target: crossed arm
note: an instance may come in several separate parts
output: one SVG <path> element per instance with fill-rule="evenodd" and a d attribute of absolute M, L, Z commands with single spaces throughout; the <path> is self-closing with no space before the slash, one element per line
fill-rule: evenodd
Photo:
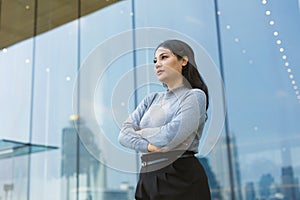
<path fill-rule="evenodd" d="M 175 148 L 179 145 L 189 140 L 192 142 L 193 134 L 195 135 L 200 123 L 205 121 L 206 107 L 206 98 L 204 92 L 200 90 L 194 90 L 187 93 L 181 101 L 179 102 L 178 107 L 175 111 L 173 118 L 167 123 L 159 127 L 150 127 L 141 129 L 139 126 L 141 120 L 144 114 L 151 104 L 152 96 L 146 97 L 124 123 L 119 135 L 119 141 L 123 146 L 142 152 L 148 152 L 167 151 L 171 150 Z"/>

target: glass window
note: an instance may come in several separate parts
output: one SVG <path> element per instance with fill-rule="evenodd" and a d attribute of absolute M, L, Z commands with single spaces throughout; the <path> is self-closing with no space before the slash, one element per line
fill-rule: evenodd
<path fill-rule="evenodd" d="M 155 90 L 165 90 L 154 76 L 153 69 L 153 62 L 154 48 L 161 42 L 168 39 L 180 39 L 187 42 L 195 50 L 196 62 L 200 72 L 207 84 L 210 94 L 210 107 L 208 111 L 209 118 L 203 134 L 198 156 L 206 171 L 210 181 L 210 185 L 212 192 L 212 198 L 217 199 L 223 196 L 230 196 L 230 187 L 226 146 L 226 142 L 223 128 L 224 118 L 223 112 L 224 112 L 222 93 L 222 80 L 219 74 L 220 72 L 218 66 L 219 61 L 218 54 L 218 41 L 216 29 L 215 8 L 213 1 L 189 1 L 188 3 L 184 1 L 145 1 L 135 1 L 135 6 L 136 12 L 135 19 L 137 31 L 136 32 L 136 40 L 137 46 L 143 43 L 145 48 L 137 52 L 137 66 L 141 68 L 137 76 L 137 81 L 140 85 L 147 80 L 150 86 L 141 88 L 137 94 L 140 100 L 145 94 Z M 220 136 L 220 141 L 216 143 Z"/>
<path fill-rule="evenodd" d="M 0 106 L 1 112 L 6 114 L 1 114 L 0 118 L 2 126 L 0 128 L 0 138 L 5 139 L 28 142 L 29 141 L 31 106 L 31 94 L 33 55 L 32 57 L 33 40 L 29 39 L 18 44 L 4 49 L 3 48 L 0 54 L 0 92 L 1 90 Z"/>
<path fill-rule="evenodd" d="M 300 63 L 299 56 L 295 56 L 294 52 L 299 52 L 300 44 L 299 37 L 294 34 L 299 32 L 299 12 L 295 1 L 285 2 L 263 1 L 247 1 L 242 3 L 232 2 L 220 2 L 220 25 L 222 40 L 224 60 L 224 75 L 225 81 L 229 130 L 231 138 L 231 145 L 236 147 L 232 155 L 232 161 L 234 169 L 234 183 L 236 199 L 275 199 L 280 196 L 285 199 L 299 199 L 299 187 L 298 183 L 299 173 L 299 163 L 296 157 L 299 153 L 299 131 L 300 125 L 297 120 L 300 113 L 299 94 L 298 84 L 300 76 L 300 71 L 295 67 Z M 289 12 L 283 11 L 289 8 Z"/>
<path fill-rule="evenodd" d="M 31 159 L 30 186 L 30 199 L 38 199 L 42 197 L 45 199 L 58 199 L 61 197 L 60 188 L 67 172 L 66 167 L 76 175 L 76 170 L 71 170 L 76 168 L 76 158 L 76 144 L 69 142 L 73 145 L 74 150 L 69 150 L 70 146 L 66 146 L 66 139 L 65 135 L 69 133 L 68 128 L 73 126 L 71 117 L 75 114 L 72 106 L 73 84 L 76 78 L 77 66 L 77 46 L 78 44 L 77 23 L 73 22 L 52 30 L 35 38 L 35 58 L 33 112 L 32 138 L 31 142 L 37 144 L 52 145 L 60 148 L 59 149 L 45 153 L 32 154 Z M 74 139 L 77 133 L 74 132 Z"/>
<path fill-rule="evenodd" d="M 76 2 L 71 5 L 63 5 L 55 16 L 57 3 L 42 4 L 34 20 L 34 4 L 28 3 L 1 1 L 1 26 L 0 35 L 4 35 L 2 45 L 14 43 L 39 33 L 39 35 L 2 49 L 0 53 L 0 124 L 0 147 L 0 199 L 57 199 L 70 200 L 97 199 L 110 200 L 133 199 L 140 163 L 139 154 L 120 145 L 117 140 L 121 125 L 147 93 L 166 90 L 156 78 L 153 71 L 153 58 L 155 47 L 165 39 L 182 39 L 191 45 L 195 52 L 197 65 L 207 84 L 210 94 L 209 118 L 205 127 L 197 156 L 204 167 L 208 176 L 213 200 L 244 200 L 271 199 L 300 200 L 299 186 L 300 166 L 298 156 L 300 149 L 299 124 L 300 106 L 300 87 L 299 54 L 300 50 L 299 1 L 255 1 L 249 0 L 238 2 L 232 0 L 222 1 L 188 0 L 134 0 L 100 2 L 82 2 L 80 10 Z M 8 150 L 6 140 L 12 140 L 15 147 L 21 142 L 36 144 L 37 149 L 50 145 L 57 148 L 41 152 L 29 152 L 29 155 L 11 154 L 17 156 L 8 158 L 3 156 Z M 85 16 L 73 21 L 80 12 Z M 12 4 L 15 12 L 7 13 Z M 10 26 L 12 34 L 4 33 Z M 227 117 L 224 124 L 224 112 Z"/>
<path fill-rule="evenodd" d="M 2 173 L 0 175 L 0 183 L 1 187 L 0 194 L 1 199 L 26 199 L 28 194 L 28 170 L 29 164 L 28 166 L 29 161 L 28 156 L 23 156 L 19 157 L 11 158 L 0 160 L 0 169 Z"/>
<path fill-rule="evenodd" d="M 130 1 L 122 1 L 107 7 L 80 19 L 80 46 L 81 66 L 76 84 L 78 88 L 74 93 L 78 93 L 78 112 L 84 123 L 78 128 L 80 140 L 85 147 L 93 161 L 88 164 L 84 164 L 86 159 L 90 156 L 81 156 L 79 168 L 84 170 L 79 177 L 79 188 L 83 188 L 79 195 L 80 199 L 86 198 L 105 199 L 122 199 L 133 198 L 133 187 L 135 186 L 137 178 L 136 172 L 137 158 L 135 152 L 124 151 L 124 148 L 119 144 L 117 140 L 121 124 L 128 116 L 128 109 L 132 103 L 126 98 L 132 95 L 134 79 L 132 75 L 133 63 L 133 46 L 131 30 L 132 28 L 132 13 Z M 84 191 L 84 187 L 91 189 Z M 116 99 L 121 101 L 115 102 Z"/>

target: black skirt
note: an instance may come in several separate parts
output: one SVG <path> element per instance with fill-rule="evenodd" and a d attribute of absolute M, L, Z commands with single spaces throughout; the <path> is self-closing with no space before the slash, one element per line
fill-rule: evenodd
<path fill-rule="evenodd" d="M 177 159 L 171 160 L 173 162 L 169 163 L 167 161 L 157 163 L 161 166 L 162 163 L 167 163 L 162 167 L 153 169 L 153 165 L 144 165 L 141 169 L 135 195 L 136 200 L 211 200 L 211 197 L 207 177 L 205 172 L 202 166 L 197 158 L 193 156 L 185 156 Z"/>

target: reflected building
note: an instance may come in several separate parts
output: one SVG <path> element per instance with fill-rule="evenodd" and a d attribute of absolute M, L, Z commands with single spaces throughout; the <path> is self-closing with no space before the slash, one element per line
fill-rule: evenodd
<path fill-rule="evenodd" d="M 205 171 L 208 178 L 208 180 L 210 188 L 211 194 L 211 198 L 214 200 L 223 200 L 222 194 L 221 191 L 222 191 L 219 183 L 217 180 L 215 175 L 213 171 L 212 170 L 211 166 L 210 166 L 208 158 L 204 157 L 202 158 L 198 158 L 198 159 L 201 163 Z"/>
<path fill-rule="evenodd" d="M 86 199 L 90 200 L 95 199 L 103 199 L 103 193 L 106 189 L 106 169 L 104 165 L 98 160 L 93 156 L 94 155 L 100 155 L 100 148 L 95 145 L 93 133 L 84 125 L 84 121 L 76 115 L 72 115 L 70 118 L 70 126 L 63 129 L 62 134 L 62 151 L 61 174 L 63 178 L 62 185 L 62 196 L 61 198 L 66 200 L 73 199 L 75 195 L 79 194 L 79 199 Z M 91 155 L 91 149 L 94 152 Z M 78 132 L 80 132 L 80 138 L 79 136 Z"/>
<path fill-rule="evenodd" d="M 223 183 L 224 184 L 219 186 L 222 188 L 222 195 L 221 195 L 224 200 L 231 200 L 231 191 L 230 184 L 231 184 L 229 180 L 232 179 L 234 183 L 234 194 L 236 200 L 243 200 L 242 193 L 241 177 L 240 170 L 238 153 L 238 149 L 236 143 L 236 139 L 234 135 L 232 135 L 229 140 L 230 144 L 229 143 L 230 151 L 231 155 L 230 160 L 232 164 L 233 177 L 230 178 L 230 173 L 228 173 L 229 167 L 227 158 L 229 157 L 228 155 L 226 138 L 225 137 L 221 137 L 218 142 L 214 147 L 213 151 L 209 153 L 209 157 L 212 168 L 215 173 L 216 177 L 218 177 L 218 181 Z"/>
<path fill-rule="evenodd" d="M 256 197 L 254 183 L 252 182 L 247 182 L 245 188 L 245 200 L 256 200 Z"/>
<path fill-rule="evenodd" d="M 286 198 L 290 200 L 294 200 L 298 199 L 297 196 L 297 194 L 299 190 L 299 186 L 296 179 L 295 179 L 293 170 L 292 166 L 288 166 L 286 167 L 282 167 L 281 174 L 281 182 L 282 180 L 281 188 L 282 192 Z"/>
<path fill-rule="evenodd" d="M 299 178 L 295 178 L 295 185 L 296 189 L 295 187 L 296 191 L 296 199 L 299 200 L 300 198 L 300 191 L 299 182 Z"/>
<path fill-rule="evenodd" d="M 241 174 L 240 169 L 239 160 L 238 149 L 236 139 L 236 137 L 233 133 L 230 138 L 230 142 L 229 145 L 231 152 L 231 160 L 233 171 L 233 178 L 235 189 L 234 187 L 235 193 L 235 198 L 238 199 L 243 199 L 242 194 Z"/>
<path fill-rule="evenodd" d="M 220 187 L 222 188 L 222 194 L 221 194 L 224 200 L 230 200 L 230 187 L 227 158 L 226 143 L 226 142 L 224 137 L 221 137 L 210 153 L 209 155 L 209 159 L 212 170 L 214 173 L 218 182 L 220 183 Z"/>
<path fill-rule="evenodd" d="M 267 173 L 269 174 L 263 174 L 260 179 L 259 182 L 259 191 L 260 197 L 261 199 L 265 199 L 269 198 L 272 194 L 271 189 L 272 185 L 274 185 L 274 178 L 271 174 Z"/>

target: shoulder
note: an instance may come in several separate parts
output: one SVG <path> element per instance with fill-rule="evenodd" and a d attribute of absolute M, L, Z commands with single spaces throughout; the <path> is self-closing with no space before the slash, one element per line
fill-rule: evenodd
<path fill-rule="evenodd" d="M 186 93 L 184 94 L 187 96 L 192 96 L 198 98 L 196 99 L 201 99 L 206 98 L 206 95 L 204 91 L 200 89 L 196 88 L 192 88 L 194 89 L 188 89 Z"/>
<path fill-rule="evenodd" d="M 193 94 L 200 98 L 206 98 L 206 95 L 204 91 L 200 89 L 196 88 L 194 88 L 190 90 L 192 94 Z"/>
<path fill-rule="evenodd" d="M 200 89 L 196 88 L 192 88 L 194 89 L 190 89 L 188 93 L 189 93 L 189 95 L 193 97 L 193 99 L 197 100 L 198 102 L 198 103 L 202 104 L 206 104 L 206 95 L 204 91 Z"/>

